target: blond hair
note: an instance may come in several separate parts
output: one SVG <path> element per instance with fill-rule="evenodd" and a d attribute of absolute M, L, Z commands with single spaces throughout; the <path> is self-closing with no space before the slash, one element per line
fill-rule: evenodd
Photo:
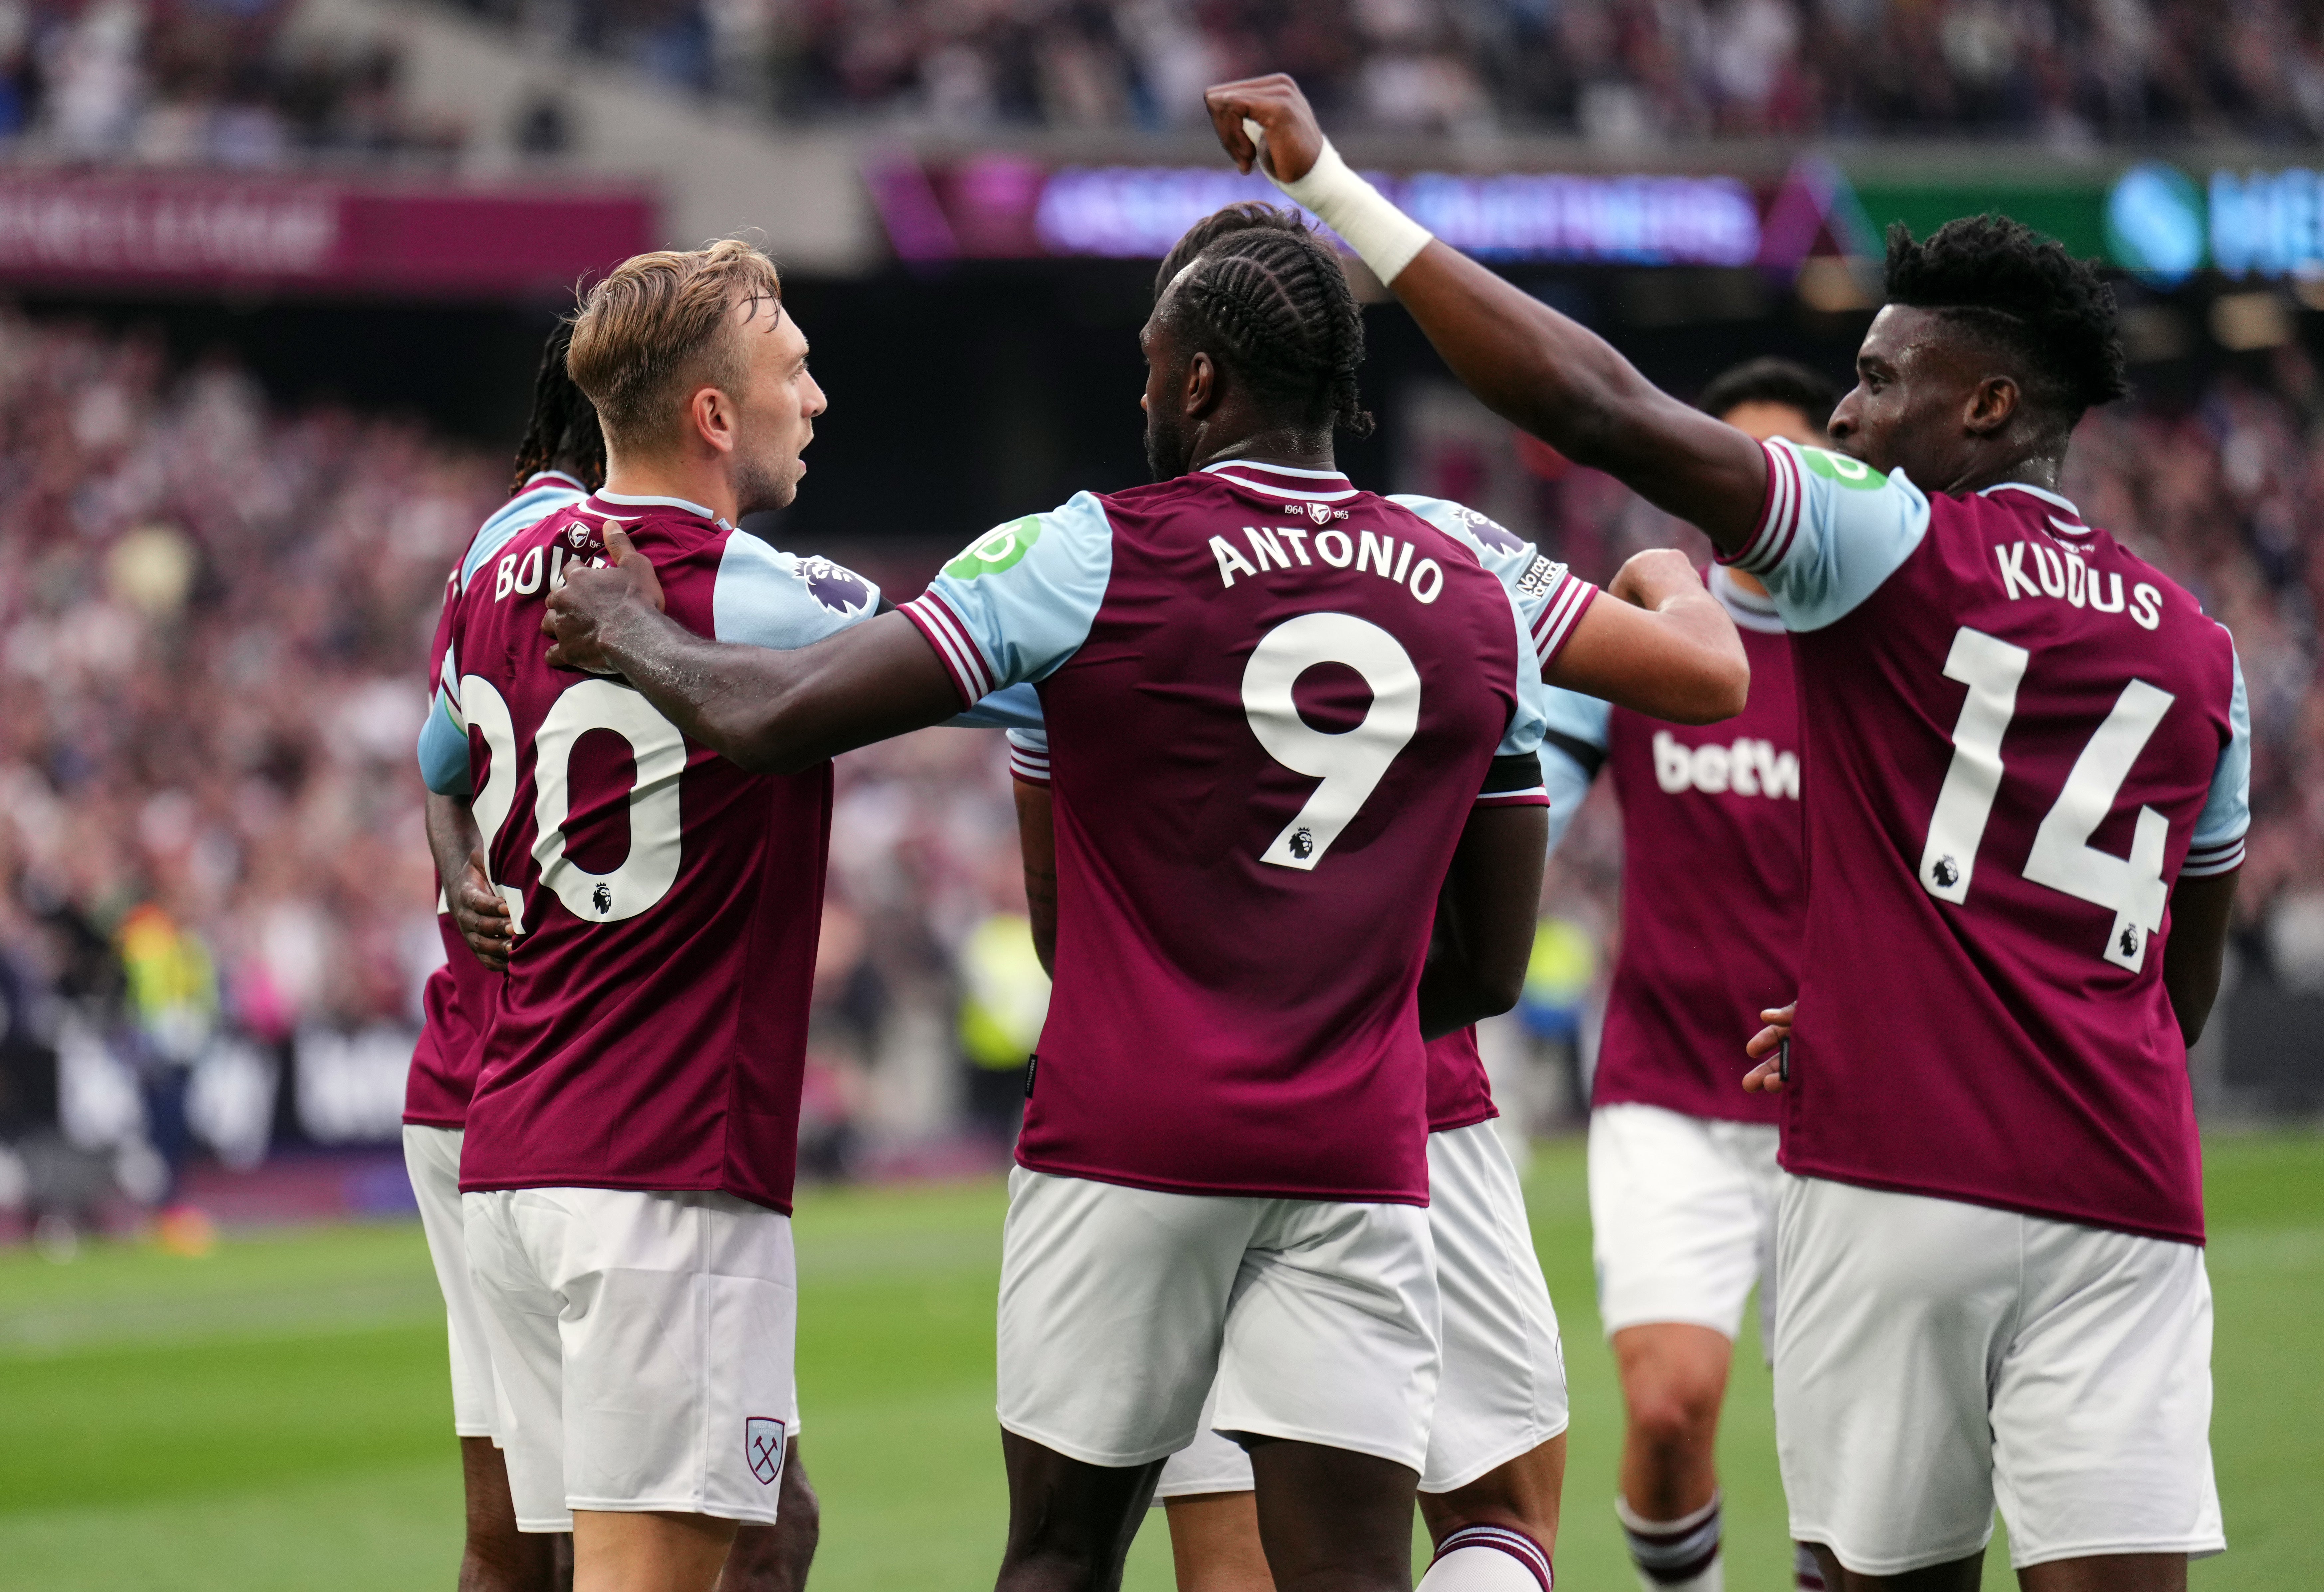
<path fill-rule="evenodd" d="M 613 448 L 653 449 L 670 441 L 679 429 L 673 401 L 706 384 L 727 387 L 742 380 L 740 352 L 726 319 L 736 304 L 770 301 L 779 314 L 781 281 L 775 264 L 758 246 L 727 237 L 694 251 L 657 251 L 631 257 L 587 292 L 574 325 L 567 361 L 568 374 L 592 402 Z"/>

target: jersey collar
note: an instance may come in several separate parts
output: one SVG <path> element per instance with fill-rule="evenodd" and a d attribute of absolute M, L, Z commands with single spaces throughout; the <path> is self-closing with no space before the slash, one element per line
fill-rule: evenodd
<path fill-rule="evenodd" d="M 678 509 L 725 529 L 732 529 L 728 523 L 706 506 L 678 497 L 618 494 L 601 489 L 591 496 L 594 504 L 623 507 L 669 507 Z M 638 515 L 614 514 L 609 517 L 635 519 Z"/>
<path fill-rule="evenodd" d="M 1322 471 L 1245 460 L 1226 460 L 1205 467 L 1201 473 L 1213 474 L 1269 496 L 1280 496 L 1288 500 L 1323 503 L 1342 502 L 1358 495 L 1347 477 L 1335 471 Z"/>
<path fill-rule="evenodd" d="M 1980 490 L 1977 495 L 1987 498 L 1998 492 L 2008 491 L 2024 493 L 2064 511 L 2064 517 L 2055 514 L 2048 515 L 2049 525 L 2058 534 L 2069 537 L 2086 537 L 2091 534 L 2091 528 L 2085 524 L 2078 506 L 2061 495 L 2028 484 L 2014 482 L 2002 482 Z"/>
<path fill-rule="evenodd" d="M 516 495 L 521 495 L 544 487 L 559 485 L 579 491 L 587 491 L 583 483 L 568 473 L 552 468 L 540 470 L 527 478 L 520 487 Z"/>

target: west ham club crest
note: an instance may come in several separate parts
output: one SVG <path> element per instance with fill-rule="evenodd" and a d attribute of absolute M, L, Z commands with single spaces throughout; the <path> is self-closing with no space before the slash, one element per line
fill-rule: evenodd
<path fill-rule="evenodd" d="M 752 1476 L 764 1486 L 772 1486 L 780 1475 L 785 1457 L 786 1423 L 777 1418 L 750 1417 L 745 1420 L 745 1441 L 746 1456 Z"/>

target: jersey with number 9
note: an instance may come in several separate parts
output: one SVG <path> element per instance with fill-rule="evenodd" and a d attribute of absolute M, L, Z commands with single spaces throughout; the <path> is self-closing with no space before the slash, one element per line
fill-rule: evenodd
<path fill-rule="evenodd" d="M 1129 493 L 1088 495 L 1001 528 L 954 560 L 907 613 L 945 662 L 965 704 L 1015 681 L 1038 681 L 1047 731 L 1058 875 L 1056 981 L 1033 1074 L 1019 1161 L 1038 1171 L 1189 1192 L 1419 1203 L 1426 1199 L 1425 1065 L 1414 1001 L 1436 900 L 1456 840 L 1501 757 L 1520 764 L 1538 752 L 1543 698 L 1533 644 L 1508 592 L 1465 545 L 1413 513 L 1329 475 L 1233 463 Z M 1536 760 L 1528 777 L 1497 799 L 1541 801 Z"/>
<path fill-rule="evenodd" d="M 872 616 L 880 598 L 872 583 L 826 560 L 784 554 L 689 504 L 597 495 L 516 535 L 469 574 L 455 611 L 456 714 L 469 740 L 473 808 L 495 887 L 508 902 L 519 936 L 469 1109 L 461 1180 L 466 1190 L 549 1186 L 722 1191 L 788 1211 L 793 1178 L 808 999 L 819 930 L 832 786 L 828 764 L 790 777 L 751 774 L 693 743 L 623 682 L 549 667 L 541 606 L 569 560 L 602 558 L 605 528 L 618 524 L 654 563 L 671 617 L 702 635 L 771 646 L 801 646 Z"/>
<path fill-rule="evenodd" d="M 1806 753 L 1803 785 L 1810 886 L 1782 1154 L 1788 1170 L 2193 1243 L 2202 1240 L 2200 1161 L 2183 1043 L 2162 977 L 2173 884 L 2239 866 L 2247 821 L 2248 717 L 2232 639 L 2186 592 L 2052 493 L 2011 484 L 1970 495 L 1930 495 L 1841 455 L 1769 443 L 1770 493 L 1760 527 L 1737 563 L 1764 578 L 1792 630 Z"/>

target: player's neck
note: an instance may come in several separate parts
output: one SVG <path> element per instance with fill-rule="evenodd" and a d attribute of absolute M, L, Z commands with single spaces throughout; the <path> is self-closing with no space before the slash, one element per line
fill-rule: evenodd
<path fill-rule="evenodd" d="M 1244 433 L 1234 440 L 1214 443 L 1208 438 L 1199 439 L 1189 468 L 1197 471 L 1221 462 L 1238 461 L 1274 465 L 1300 469 L 1337 471 L 1330 433 L 1318 438 L 1314 433 L 1288 429 L 1275 429 Z"/>
<path fill-rule="evenodd" d="M 1962 470 L 1956 481 L 1941 489 L 1950 494 L 1965 495 L 2006 484 L 2031 486 L 2052 493 L 2059 491 L 2063 462 L 2061 456 L 2021 455 L 2012 458 L 1972 461 Z"/>
<path fill-rule="evenodd" d="M 610 458 L 602 491 L 623 498 L 657 497 L 678 499 L 708 510 L 712 516 L 733 523 L 738 517 L 739 497 L 723 470 L 706 461 L 654 458 L 633 459 Z"/>

